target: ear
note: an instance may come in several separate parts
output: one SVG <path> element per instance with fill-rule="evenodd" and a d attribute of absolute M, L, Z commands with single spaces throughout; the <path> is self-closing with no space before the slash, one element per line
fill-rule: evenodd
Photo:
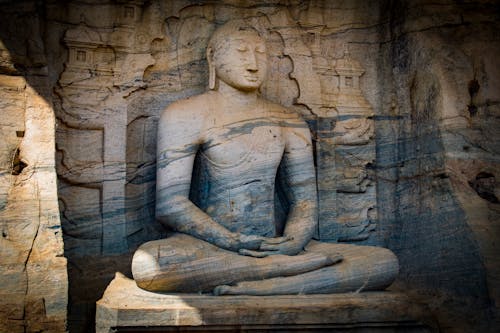
<path fill-rule="evenodd" d="M 213 61 L 213 49 L 209 46 L 206 53 L 209 70 L 209 88 L 210 90 L 214 90 L 216 85 L 216 78 L 215 67 Z"/>

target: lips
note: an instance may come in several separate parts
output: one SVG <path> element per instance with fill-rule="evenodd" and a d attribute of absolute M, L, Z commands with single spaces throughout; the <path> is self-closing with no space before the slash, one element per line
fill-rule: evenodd
<path fill-rule="evenodd" d="M 244 76 L 248 81 L 255 82 L 259 81 L 259 77 L 255 76 Z"/>

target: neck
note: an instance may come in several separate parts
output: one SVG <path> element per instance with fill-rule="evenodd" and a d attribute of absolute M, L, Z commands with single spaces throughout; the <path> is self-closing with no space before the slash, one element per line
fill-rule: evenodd
<path fill-rule="evenodd" d="M 256 102 L 258 97 L 257 90 L 245 91 L 235 88 L 220 80 L 219 82 L 218 92 L 226 98 L 230 102 L 233 104 L 246 105 L 252 104 Z"/>

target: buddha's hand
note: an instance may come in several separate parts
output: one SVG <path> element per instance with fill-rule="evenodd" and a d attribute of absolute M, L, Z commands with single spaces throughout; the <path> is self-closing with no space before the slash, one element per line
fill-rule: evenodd
<path fill-rule="evenodd" d="M 293 237 L 289 236 L 282 236 L 284 237 L 267 238 L 261 242 L 259 248 L 255 249 L 240 249 L 239 254 L 255 257 L 261 258 L 266 256 L 278 254 L 287 255 L 295 255 L 302 251 L 303 247 L 302 242 L 297 242 Z"/>
<path fill-rule="evenodd" d="M 238 234 L 238 251 L 258 250 L 261 249 L 262 245 L 267 242 L 272 242 L 276 244 L 289 240 L 289 237 L 283 237 L 271 238 L 262 236 L 252 235 Z M 242 254 L 244 253 L 239 253 Z"/>

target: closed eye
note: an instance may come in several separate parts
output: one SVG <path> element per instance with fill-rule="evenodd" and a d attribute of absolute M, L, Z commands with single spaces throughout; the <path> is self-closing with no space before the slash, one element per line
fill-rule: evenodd
<path fill-rule="evenodd" d="M 266 50 L 265 46 L 261 45 L 258 45 L 257 47 L 256 45 L 255 52 L 260 53 L 265 53 L 266 51 Z"/>
<path fill-rule="evenodd" d="M 236 49 L 241 52 L 245 52 L 248 51 L 248 47 L 245 45 L 241 45 Z"/>

